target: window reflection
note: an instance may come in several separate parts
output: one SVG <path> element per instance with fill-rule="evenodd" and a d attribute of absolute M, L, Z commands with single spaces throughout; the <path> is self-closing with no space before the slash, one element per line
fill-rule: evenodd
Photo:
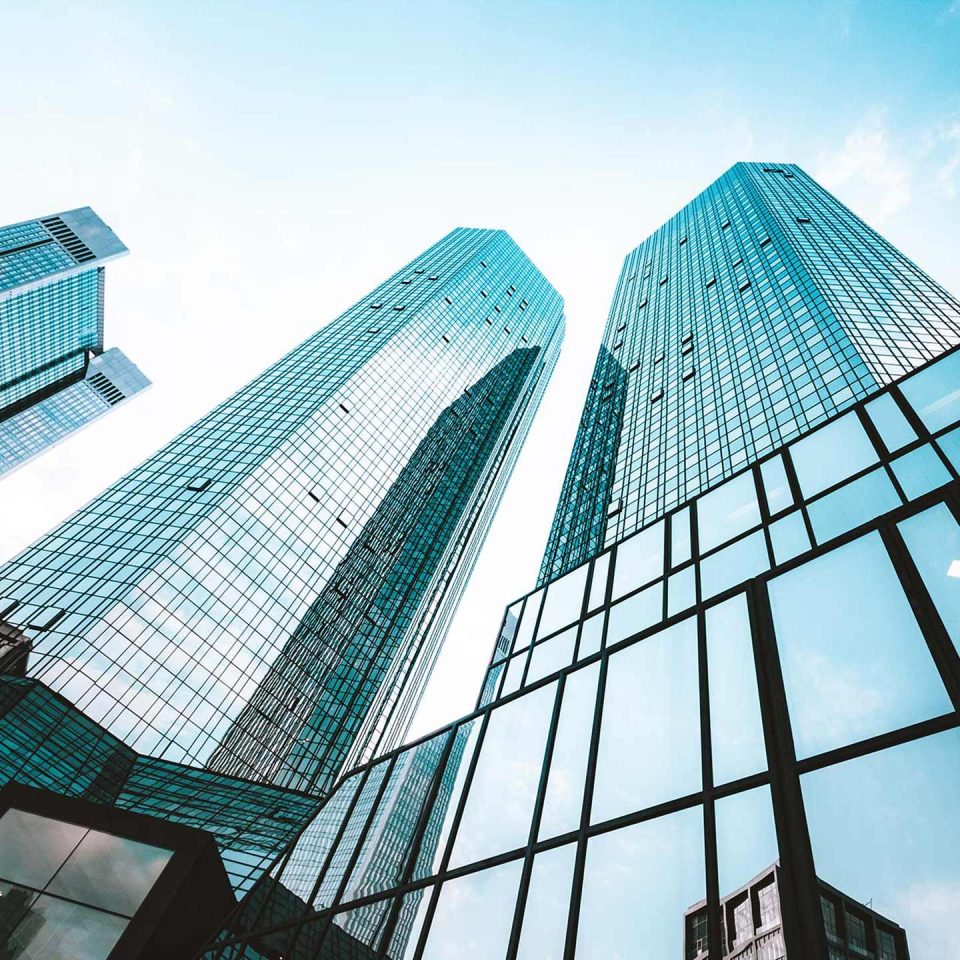
<path fill-rule="evenodd" d="M 458 828 L 450 867 L 473 862 L 522 846 L 527 842 L 535 798 L 538 790 L 547 734 L 554 704 L 557 683 L 552 683 L 492 711 L 483 740 L 478 763 L 470 787 L 461 822 Z"/>
<path fill-rule="evenodd" d="M 603 718 L 596 769 L 591 821 L 598 822 L 694 792 L 701 787 L 700 722 L 696 620 L 691 617 L 610 656 L 603 703 Z"/>
<path fill-rule="evenodd" d="M 676 512 L 671 519 L 671 564 L 675 567 L 690 560 L 692 555 L 691 538 L 691 512 L 688 506 Z"/>
<path fill-rule="evenodd" d="M 898 384 L 900 390 L 928 429 L 933 433 L 960 420 L 960 353 L 952 353 Z"/>
<path fill-rule="evenodd" d="M 769 569 L 769 562 L 764 532 L 761 530 L 747 536 L 701 561 L 700 565 L 702 598 L 706 600 Z"/>
<path fill-rule="evenodd" d="M 803 758 L 947 712 L 952 708 L 924 640 L 879 535 L 874 532 L 771 580 L 770 599 L 797 752 Z"/>
<path fill-rule="evenodd" d="M 8 809 L 0 819 L 0 876 L 13 882 L 43 889 L 86 833 L 86 828 L 15 809 Z"/>
<path fill-rule="evenodd" d="M 746 597 L 741 594 L 709 609 L 706 613 L 708 679 L 712 738 L 712 761 L 714 783 L 722 784 L 766 769 L 766 759 L 752 641 Z"/>
<path fill-rule="evenodd" d="M 899 506 L 901 501 L 884 468 L 879 468 L 814 502 L 807 508 L 815 537 L 819 543 L 824 543 Z"/>
<path fill-rule="evenodd" d="M 618 546 L 614 574 L 612 598 L 616 599 L 662 575 L 664 559 L 664 522 L 661 521 L 625 540 Z"/>
<path fill-rule="evenodd" d="M 519 944 L 516 960 L 563 960 L 571 887 L 577 844 L 572 843 L 539 854 L 535 857 L 524 911 Z"/>
<path fill-rule="evenodd" d="M 723 484 L 697 501 L 697 512 L 700 552 L 704 553 L 759 524 L 761 520 L 753 474 L 749 471 Z"/>
<path fill-rule="evenodd" d="M 683 956 L 683 928 L 681 922 L 689 907 L 704 898 L 703 822 L 700 808 L 696 807 L 599 835 L 588 840 L 576 949 L 576 960 L 605 960 L 634 957 L 650 960 L 676 960 Z"/>
<path fill-rule="evenodd" d="M 427 937 L 421 960 L 494 960 L 505 956 L 513 921 L 522 863 L 522 859 L 447 881 L 441 889 L 437 906 Z"/>
<path fill-rule="evenodd" d="M 541 638 L 547 636 L 559 629 L 579 619 L 581 613 L 589 563 L 585 564 L 548 585 L 537 633 Z"/>
<path fill-rule="evenodd" d="M 599 651 L 601 647 L 604 618 L 605 614 L 601 612 L 586 620 L 582 625 L 578 651 L 578 659 L 581 660 Z"/>
<path fill-rule="evenodd" d="M 539 830 L 539 839 L 546 839 L 577 829 L 580 825 L 583 791 L 595 710 L 596 690 L 600 663 L 595 663 L 568 675 L 562 697 L 560 717 L 556 733 Z"/>
<path fill-rule="evenodd" d="M 696 601 L 695 576 L 695 566 L 691 565 L 686 568 L 670 576 L 668 583 L 668 615 L 672 616 L 694 605 Z"/>
<path fill-rule="evenodd" d="M 948 471 L 933 448 L 929 446 L 923 446 L 891 462 L 891 468 L 904 493 L 908 499 L 914 499 L 932 490 L 949 483 L 952 479 Z"/>
<path fill-rule="evenodd" d="M 608 552 L 595 559 L 589 595 L 588 610 L 592 611 L 602 604 L 605 598 L 610 556 Z"/>
<path fill-rule="evenodd" d="M 898 527 L 945 627 L 955 646 L 960 652 L 960 526 L 946 504 L 939 504 L 901 522 Z"/>
<path fill-rule="evenodd" d="M 889 393 L 885 393 L 869 403 L 865 407 L 867 413 L 874 424 L 884 444 L 889 452 L 895 452 L 918 438 L 916 433 L 900 409 L 896 401 Z"/>
<path fill-rule="evenodd" d="M 533 648 L 527 673 L 526 684 L 531 684 L 573 663 L 577 632 L 577 625 L 570 628 L 545 641 L 540 642 Z"/>
<path fill-rule="evenodd" d="M 781 564 L 809 550 L 811 546 L 810 541 L 802 515 L 799 510 L 774 522 L 770 527 L 770 534 L 775 562 Z"/>
<path fill-rule="evenodd" d="M 760 467 L 767 504 L 770 516 L 775 515 L 792 506 L 794 501 L 789 485 L 782 455 L 778 454 L 763 462 Z"/>
<path fill-rule="evenodd" d="M 866 947 L 880 955 L 881 947 L 896 960 L 906 960 L 906 945 L 915 960 L 956 956 L 956 919 L 960 914 L 960 836 L 956 828 L 956 813 L 960 806 L 960 732 L 953 730 L 803 775 L 800 779 L 821 894 L 829 906 L 824 912 L 829 940 L 856 942 L 863 936 L 858 920 L 865 921 Z M 872 926 L 879 919 L 889 936 L 871 944 Z"/>
<path fill-rule="evenodd" d="M 542 589 L 527 598 L 519 624 L 514 645 L 514 650 L 520 650 L 526 648 L 532 640 L 543 596 Z"/>
<path fill-rule="evenodd" d="M 663 615 L 663 583 L 659 582 L 610 607 L 606 642 L 608 647 L 659 622 Z"/>
<path fill-rule="evenodd" d="M 75 958 L 79 960 L 106 960 L 128 924 L 128 920 L 96 909 L 42 894 L 32 904 L 15 929 L 8 944 L 14 944 L 11 960 L 48 960 L 52 958 Z"/>
<path fill-rule="evenodd" d="M 790 453 L 801 489 L 805 497 L 809 498 L 878 462 L 878 456 L 856 414 L 850 412 L 790 446 Z"/>

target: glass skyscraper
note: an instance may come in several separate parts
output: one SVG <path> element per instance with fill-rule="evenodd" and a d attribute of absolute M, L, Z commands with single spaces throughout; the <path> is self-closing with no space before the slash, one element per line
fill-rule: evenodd
<path fill-rule="evenodd" d="M 14 637 L 20 672 L 62 697 L 130 750 L 148 757 L 317 795 L 328 789 L 345 763 L 363 762 L 402 736 L 555 362 L 562 336 L 562 300 L 503 231 L 459 228 L 441 240 L 0 570 L 0 619 Z"/>
<path fill-rule="evenodd" d="M 542 584 L 507 608 L 475 710 L 446 728 L 349 771 L 300 835 L 232 915 L 204 957 L 544 960 L 848 959 L 935 960 L 957 952 L 954 927 L 960 878 L 960 366 L 955 329 L 960 305 L 837 204 L 795 166 L 739 164 L 690 209 L 686 230 L 662 229 L 633 256 L 639 269 L 660 242 L 671 267 L 652 262 L 645 322 L 620 317 L 618 306 L 633 272 L 622 277 L 570 470 L 599 499 L 570 512 L 570 477 L 559 508 L 576 538 L 550 537 Z M 704 264 L 702 297 L 677 262 L 682 255 Z M 638 487 L 619 463 L 654 472 Z M 686 294 L 664 292 L 686 277 Z M 835 289 L 809 276 L 837 276 Z M 761 197 L 779 198 L 775 217 Z"/>
<path fill-rule="evenodd" d="M 128 253 L 126 248 L 91 208 L 82 208 L 0 228 L 0 477 L 149 384 L 142 374 L 118 349 L 104 355 L 104 263 Z"/>

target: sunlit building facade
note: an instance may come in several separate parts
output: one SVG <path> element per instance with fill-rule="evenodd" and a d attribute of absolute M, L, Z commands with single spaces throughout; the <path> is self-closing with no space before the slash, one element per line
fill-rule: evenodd
<path fill-rule="evenodd" d="M 104 353 L 104 313 L 105 263 L 128 253 L 113 231 L 89 208 L 82 208 L 0 228 L 0 476 L 25 462 L 148 385 L 146 377 L 117 349 Z"/>
<path fill-rule="evenodd" d="M 508 607 L 474 711 L 435 734 L 353 769 L 210 946 L 206 959 L 384 957 L 394 960 L 608 960 L 612 957 L 779 959 L 838 960 L 853 956 L 921 960 L 954 953 L 953 906 L 960 879 L 960 476 L 960 349 L 934 345 L 935 330 L 924 348 L 940 355 L 925 363 L 901 346 L 905 371 L 869 372 L 880 356 L 848 358 L 831 369 L 865 369 L 868 382 L 765 447 L 697 481 L 696 491 L 665 496 L 653 516 Z M 611 370 L 612 343 L 600 353 L 615 404 L 630 411 L 632 363 Z M 399 796 L 404 796 L 405 843 L 393 838 L 374 875 L 368 865 Z M 804 175 L 794 167 L 751 167 L 749 177 L 779 177 L 785 192 Z M 720 312 L 716 323 L 753 340 L 759 329 Z M 397 794 L 393 785 L 420 758 L 416 789 Z M 761 889 L 770 874 L 776 880 L 776 910 Z M 769 224 L 756 223 L 757 248 L 765 251 Z M 829 349 L 807 372 L 832 365 Z M 807 286 L 798 295 L 819 303 L 820 295 Z M 944 293 L 944 314 L 959 309 Z M 589 476 L 597 491 L 610 481 Z"/>

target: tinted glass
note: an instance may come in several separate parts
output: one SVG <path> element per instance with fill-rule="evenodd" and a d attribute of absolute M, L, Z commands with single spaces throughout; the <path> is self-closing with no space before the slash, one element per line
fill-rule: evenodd
<path fill-rule="evenodd" d="M 523 917 L 517 960 L 563 960 L 567 921 L 576 849 L 575 843 L 541 853 L 535 857 Z"/>
<path fill-rule="evenodd" d="M 582 659 L 599 651 L 601 646 L 604 618 L 605 614 L 600 613 L 585 621 L 582 625 L 578 651 L 578 659 Z"/>
<path fill-rule="evenodd" d="M 659 622 L 663 615 L 663 585 L 661 581 L 610 607 L 606 643 L 608 647 Z"/>
<path fill-rule="evenodd" d="M 810 505 L 808 511 L 815 537 L 819 543 L 824 543 L 898 506 L 901 501 L 885 470 L 880 468 L 835 491 Z"/>
<path fill-rule="evenodd" d="M 626 540 L 618 546 L 615 566 L 612 597 L 616 599 L 662 575 L 664 559 L 664 523 L 661 521 Z"/>
<path fill-rule="evenodd" d="M 929 431 L 935 432 L 960 420 L 960 353 L 953 353 L 902 382 L 898 387 Z"/>
<path fill-rule="evenodd" d="M 582 800 L 594 716 L 599 662 L 568 675 L 564 690 L 558 727 L 556 732 L 539 832 L 539 838 L 545 839 L 577 829 L 580 823 Z"/>
<path fill-rule="evenodd" d="M 752 642 L 746 598 L 741 594 L 706 610 L 708 676 L 714 783 L 721 784 L 766 769 L 766 758 Z"/>
<path fill-rule="evenodd" d="M 412 960 L 418 945 L 420 935 L 434 888 L 428 887 L 415 890 L 403 896 L 397 923 L 391 936 L 386 955 L 390 960 Z"/>
<path fill-rule="evenodd" d="M 917 439 L 917 435 L 891 395 L 887 393 L 866 404 L 865 409 L 878 432 L 888 451 L 894 452 L 913 441 Z"/>
<path fill-rule="evenodd" d="M 578 628 L 574 626 L 549 639 L 536 644 L 532 651 L 527 673 L 526 684 L 531 684 L 573 663 Z"/>
<path fill-rule="evenodd" d="M 671 561 L 673 566 L 679 565 L 689 560 L 692 556 L 690 518 L 691 512 L 689 507 L 685 507 L 673 515 L 671 522 Z"/>
<path fill-rule="evenodd" d="M 17 944 L 10 956 L 12 960 L 50 960 L 56 958 L 75 960 L 105 960 L 130 921 L 95 909 L 46 896 L 40 896 L 31 905 L 30 909 L 12 935 L 11 942 Z"/>
<path fill-rule="evenodd" d="M 878 533 L 870 534 L 771 580 L 770 600 L 798 757 L 808 756 L 892 730 L 949 711 L 951 706 L 925 642 Z"/>
<path fill-rule="evenodd" d="M 770 525 L 770 536 L 775 562 L 781 564 L 809 550 L 811 544 L 801 512 L 797 511 L 783 517 Z"/>
<path fill-rule="evenodd" d="M 670 576 L 668 580 L 668 615 L 672 616 L 694 605 L 696 600 L 695 565 L 692 565 Z"/>
<path fill-rule="evenodd" d="M 0 819 L 0 877 L 14 882 L 43 889 L 86 833 L 86 828 L 66 823 L 15 809 L 8 809 Z"/>
<path fill-rule="evenodd" d="M 760 513 L 756 490 L 752 473 L 748 471 L 740 476 L 729 481 L 701 498 L 697 503 L 697 512 L 700 550 L 702 554 L 760 523 Z"/>
<path fill-rule="evenodd" d="M 603 716 L 596 770 L 591 820 L 595 823 L 694 792 L 701 787 L 700 750 L 700 724 L 696 620 L 691 617 L 610 656 L 603 705 Z"/>
<path fill-rule="evenodd" d="M 701 561 L 700 567 L 702 599 L 706 600 L 769 569 L 769 562 L 764 532 L 761 530 L 747 536 Z"/>
<path fill-rule="evenodd" d="M 770 788 L 763 786 L 719 799 L 715 805 L 720 894 L 724 897 L 744 886 L 760 873 L 773 866 L 779 858 Z"/>
<path fill-rule="evenodd" d="M 778 454 L 762 463 L 760 467 L 769 513 L 774 515 L 793 505 L 793 499 L 784 465 L 782 456 Z"/>
<path fill-rule="evenodd" d="M 576 960 L 610 960 L 614 958 L 643 958 L 647 960 L 676 960 L 683 957 L 683 917 L 686 910 L 704 897 L 703 826 L 700 808 L 697 807 L 602 834 L 588 840 L 576 949 Z"/>
<path fill-rule="evenodd" d="M 451 867 L 476 861 L 521 846 L 527 842 L 535 798 L 538 790 L 547 734 L 554 704 L 556 684 L 552 683 L 492 711 L 454 845 Z"/>
<path fill-rule="evenodd" d="M 537 632 L 539 637 L 544 637 L 579 619 L 581 614 L 589 564 L 584 564 L 549 585 L 546 594 L 541 615 L 541 621 Z"/>
<path fill-rule="evenodd" d="M 913 499 L 950 482 L 952 478 L 936 452 L 931 446 L 923 446 L 893 461 L 891 467 L 896 478 L 908 499 Z"/>
<path fill-rule="evenodd" d="M 878 456 L 856 414 L 852 411 L 790 446 L 790 453 L 801 489 L 805 497 L 809 498 L 877 462 Z"/>
<path fill-rule="evenodd" d="M 447 881 L 441 889 L 437 906 L 428 934 L 422 960 L 487 960 L 505 955 L 514 917 L 516 899 L 523 860 L 512 862 Z"/>
<path fill-rule="evenodd" d="M 602 555 L 595 560 L 589 594 L 588 609 L 593 610 L 604 602 L 608 575 L 610 556 L 609 552 Z"/>
<path fill-rule="evenodd" d="M 514 650 L 520 650 L 528 646 L 533 637 L 543 595 L 543 589 L 527 598 L 520 621 L 514 645 Z"/>

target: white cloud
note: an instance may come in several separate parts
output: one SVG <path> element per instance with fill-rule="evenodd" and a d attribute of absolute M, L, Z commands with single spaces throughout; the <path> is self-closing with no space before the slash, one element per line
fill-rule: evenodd
<path fill-rule="evenodd" d="M 912 196 L 910 170 L 891 144 L 884 111 L 876 111 L 849 133 L 838 151 L 820 156 L 814 176 L 831 190 L 842 194 L 842 199 L 861 211 L 868 222 L 879 224 L 903 208 L 910 202 Z"/>
<path fill-rule="evenodd" d="M 891 916 L 906 930 L 911 955 L 918 957 L 951 957 L 956 955 L 956 919 L 960 914 L 960 881 L 945 881 L 923 880 L 910 884 L 903 892 Z"/>

